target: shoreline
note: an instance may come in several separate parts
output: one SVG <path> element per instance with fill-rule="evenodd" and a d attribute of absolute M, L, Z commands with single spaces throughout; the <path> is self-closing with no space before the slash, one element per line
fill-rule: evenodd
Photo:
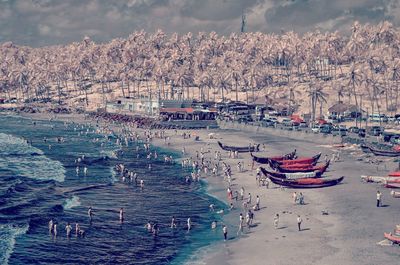
<path fill-rule="evenodd" d="M 240 154 L 238 159 L 227 159 L 223 150 L 223 160 L 232 165 L 234 190 L 244 186 L 247 194 L 250 191 L 254 198 L 256 194 L 260 194 L 262 210 L 255 212 L 256 227 L 238 239 L 219 244 L 219 249 L 205 252 L 204 257 L 200 257 L 202 263 L 207 264 L 276 264 L 334 264 L 338 261 L 342 264 L 375 264 L 379 260 L 390 262 L 394 261 L 395 248 L 384 248 L 374 245 L 383 238 L 383 232 L 392 229 L 399 217 L 399 205 L 389 194 L 390 190 L 371 184 L 360 183 L 359 176 L 364 173 L 372 175 L 383 174 L 396 165 L 391 162 L 383 169 L 356 159 L 357 151 L 353 148 L 335 149 L 324 139 L 301 139 L 289 133 L 285 134 L 279 131 L 265 133 L 265 130 L 255 130 L 251 132 L 254 128 L 231 129 L 204 130 L 194 131 L 201 141 L 185 141 L 179 137 L 171 137 L 171 144 L 167 146 L 159 139 L 153 139 L 152 144 L 163 148 L 172 149 L 178 152 L 185 146 L 188 155 L 195 156 L 195 151 L 203 147 L 213 152 L 219 149 L 215 140 L 221 140 L 226 144 L 245 145 L 251 142 L 266 143 L 268 151 L 261 152 L 260 156 L 278 155 L 296 149 L 300 155 L 312 155 L 320 151 L 324 153 L 341 152 L 341 161 L 332 164 L 327 175 L 335 177 L 342 175 L 346 176 L 343 184 L 326 189 L 304 190 L 307 204 L 302 206 L 291 203 L 291 193 L 295 190 L 287 189 L 283 190 L 256 186 L 254 169 L 238 173 L 235 164 L 239 161 L 244 161 L 249 168 L 250 154 Z M 384 199 L 391 206 L 383 210 L 373 207 L 376 189 L 384 190 Z M 215 183 L 209 181 L 209 186 L 221 184 L 217 197 L 226 203 L 224 182 L 218 176 Z M 295 217 L 297 212 L 302 215 L 306 230 L 300 233 L 296 231 Z M 281 217 L 282 229 L 272 229 L 273 217 L 276 212 L 283 213 Z M 208 133 L 214 133 L 219 139 L 208 139 Z M 329 215 L 321 216 L 321 210 L 328 210 Z M 43 119 L 52 115 L 40 114 Z M 23 115 L 37 118 L 37 114 Z M 175 130 L 164 130 L 173 135 Z M 234 229 L 230 229 L 229 234 L 235 234 Z M 237 216 L 231 217 L 234 223 Z M 234 207 L 240 209 L 240 204 Z M 190 130 L 177 130 L 181 132 Z M 213 176 L 207 178 L 213 180 Z M 367 251 L 368 255 L 363 255 Z"/>

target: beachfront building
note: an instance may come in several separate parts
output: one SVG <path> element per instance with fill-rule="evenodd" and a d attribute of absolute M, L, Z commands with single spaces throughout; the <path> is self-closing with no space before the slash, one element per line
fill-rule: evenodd
<path fill-rule="evenodd" d="M 199 109 L 191 107 L 187 107 L 189 108 L 161 108 L 160 111 L 160 116 L 165 120 L 215 120 L 218 113 L 215 109 Z"/>
<path fill-rule="evenodd" d="M 133 114 L 160 117 L 165 120 L 215 120 L 217 113 L 216 109 L 197 107 L 194 105 L 192 100 L 181 100 L 163 99 L 155 98 L 141 97 L 139 98 L 121 98 L 113 102 L 108 102 L 106 105 L 106 112 L 128 115 L 135 115 Z"/>
<path fill-rule="evenodd" d="M 337 119 L 353 118 L 353 119 L 357 117 L 361 117 L 362 115 L 363 110 L 359 109 L 357 106 L 350 104 L 340 103 L 336 103 L 328 109 L 328 115 L 329 117 L 333 117 Z"/>

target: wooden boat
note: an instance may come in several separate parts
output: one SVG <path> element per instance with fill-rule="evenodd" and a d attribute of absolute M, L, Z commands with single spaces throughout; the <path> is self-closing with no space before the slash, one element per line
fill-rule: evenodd
<path fill-rule="evenodd" d="M 394 177 L 398 176 L 396 177 L 400 177 L 400 171 L 394 171 L 396 172 L 392 172 L 387 175 L 389 176 Z"/>
<path fill-rule="evenodd" d="M 319 178 L 323 175 L 322 174 L 321 172 L 311 172 L 303 173 L 305 172 L 291 173 L 285 173 L 273 172 L 269 171 L 262 167 L 260 167 L 261 170 L 263 174 L 267 177 L 272 176 L 278 178 L 290 180 L 294 180 L 308 178 Z"/>
<path fill-rule="evenodd" d="M 228 151 L 236 151 L 240 153 L 247 152 L 258 152 L 260 144 L 256 145 L 257 146 L 252 145 L 245 147 L 238 147 L 225 145 L 218 141 L 218 144 L 223 150 Z"/>
<path fill-rule="evenodd" d="M 371 146 L 363 145 L 361 145 L 362 150 L 369 149 L 374 155 L 378 156 L 395 157 L 399 157 L 400 155 L 400 151 L 396 151 L 388 150 L 378 149 Z"/>
<path fill-rule="evenodd" d="M 400 178 L 396 177 L 382 176 L 372 176 L 362 175 L 361 178 L 361 180 L 368 182 L 381 183 L 385 184 L 390 183 L 400 183 Z"/>
<path fill-rule="evenodd" d="M 335 179 L 315 178 L 307 178 L 292 180 L 278 178 L 270 175 L 269 177 L 272 182 L 277 185 L 284 186 L 292 188 L 320 188 L 332 186 L 336 185 L 342 181 L 343 181 L 344 177 L 343 176 L 339 178 Z"/>
<path fill-rule="evenodd" d="M 316 164 L 319 159 L 321 155 L 321 153 L 318 154 L 312 157 L 301 158 L 290 160 L 286 160 L 276 161 L 272 160 L 270 161 L 278 164 L 281 165 L 303 164 L 305 164 L 316 165 Z"/>
<path fill-rule="evenodd" d="M 399 244 L 400 242 L 400 236 L 391 235 L 393 234 L 391 233 L 384 233 L 384 237 L 390 241 L 394 243 L 395 243 Z"/>
<path fill-rule="evenodd" d="M 296 154 L 296 150 L 295 150 L 292 152 L 282 156 L 270 157 L 258 157 L 254 155 L 251 153 L 253 160 L 254 161 L 261 164 L 268 164 L 269 160 L 271 159 L 275 161 L 290 160 L 295 158 Z"/>
<path fill-rule="evenodd" d="M 294 165 L 289 165 L 285 166 L 285 165 L 276 167 L 276 170 L 282 173 L 289 173 L 304 172 L 302 173 L 311 172 L 321 172 L 322 175 L 327 169 L 329 167 L 330 161 L 329 161 L 323 165 L 317 166 L 312 166 L 296 167 L 292 166 Z"/>
<path fill-rule="evenodd" d="M 371 151 L 369 147 L 370 146 L 364 145 L 366 144 L 361 144 L 360 146 L 362 151 L 365 153 L 371 153 Z"/>
<path fill-rule="evenodd" d="M 392 188 L 399 189 L 400 187 L 400 183 L 387 183 L 386 181 L 385 186 L 387 188 Z"/>
<path fill-rule="evenodd" d="M 397 192 L 392 190 L 390 193 L 392 197 L 396 198 L 400 198 L 400 192 Z"/>

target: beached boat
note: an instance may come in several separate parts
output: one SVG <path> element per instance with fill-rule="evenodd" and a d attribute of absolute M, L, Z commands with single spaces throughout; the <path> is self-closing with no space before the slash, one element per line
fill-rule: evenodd
<path fill-rule="evenodd" d="M 339 178 L 335 179 L 315 178 L 307 178 L 292 180 L 278 178 L 270 175 L 269 177 L 272 182 L 277 185 L 284 186 L 292 188 L 320 188 L 332 186 L 336 185 L 341 182 L 342 182 L 344 178 L 343 176 Z"/>
<path fill-rule="evenodd" d="M 289 173 L 304 172 L 302 173 L 311 172 L 321 172 L 322 175 L 327 169 L 329 167 L 330 161 L 329 161 L 323 165 L 315 166 L 296 166 L 290 165 L 284 166 L 286 165 L 278 166 L 274 169 L 282 173 Z"/>
<path fill-rule="evenodd" d="M 287 165 L 300 164 L 305 165 L 303 164 L 315 166 L 319 159 L 321 155 L 321 153 L 318 154 L 312 157 L 299 158 L 291 160 L 282 160 L 280 161 L 270 160 L 270 166 L 275 167 L 279 165 L 281 166 L 283 165 Z"/>
<path fill-rule="evenodd" d="M 240 147 L 230 146 L 223 144 L 222 143 L 218 141 L 218 144 L 223 150 L 228 151 L 236 151 L 240 153 L 247 152 L 258 152 L 260 144 L 255 145 L 257 146 L 251 145 L 250 145 L 246 147 Z"/>
<path fill-rule="evenodd" d="M 370 146 L 364 145 L 366 144 L 361 144 L 360 146 L 362 151 L 365 153 L 371 153 L 371 151 L 369 147 Z"/>
<path fill-rule="evenodd" d="M 290 160 L 295 158 L 296 154 L 296 150 L 295 150 L 292 152 L 282 156 L 270 157 L 258 157 L 254 155 L 251 153 L 253 160 L 254 161 L 261 164 L 268 164 L 269 160 L 271 159 L 275 161 Z"/>
<path fill-rule="evenodd" d="M 395 157 L 396 157 L 400 156 L 400 151 L 396 151 L 380 149 L 375 148 L 371 146 L 363 145 L 361 145 L 362 150 L 365 152 L 364 150 L 369 149 L 374 155 L 378 156 Z"/>
<path fill-rule="evenodd" d="M 400 236 L 396 236 L 391 233 L 384 233 L 384 237 L 390 241 L 394 243 L 395 243 L 399 244 L 400 242 Z"/>
<path fill-rule="evenodd" d="M 397 192 L 392 190 L 390 193 L 392 197 L 396 198 L 400 198 L 400 192 Z"/>
<path fill-rule="evenodd" d="M 391 172 L 387 175 L 389 176 L 393 176 L 393 177 L 397 176 L 400 177 L 400 171 L 394 171 L 396 172 Z"/>
<path fill-rule="evenodd" d="M 400 187 L 400 183 L 392 182 L 388 182 L 384 183 L 386 188 L 392 188 L 399 189 Z"/>
<path fill-rule="evenodd" d="M 263 174 L 267 177 L 272 176 L 278 178 L 292 180 L 308 178 L 320 178 L 322 175 L 322 173 L 318 172 L 311 172 L 303 173 L 305 172 L 289 173 L 285 173 L 273 172 L 269 171 L 262 167 L 260 167 L 261 170 Z"/>
<path fill-rule="evenodd" d="M 400 177 L 394 176 L 374 176 L 362 175 L 361 178 L 361 180 L 368 182 L 381 183 L 385 184 L 392 183 L 400 183 Z"/>

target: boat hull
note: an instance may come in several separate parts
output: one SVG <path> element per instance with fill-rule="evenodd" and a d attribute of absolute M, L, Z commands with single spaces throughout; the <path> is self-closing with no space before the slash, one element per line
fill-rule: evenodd
<path fill-rule="evenodd" d="M 228 151 L 236 151 L 240 153 L 251 152 L 258 152 L 260 144 L 256 145 L 258 146 L 239 147 L 229 146 L 225 145 L 218 141 L 218 144 L 223 150 Z"/>
<path fill-rule="evenodd" d="M 314 179 L 310 178 L 304 179 L 292 180 L 282 179 L 271 176 L 269 176 L 270 179 L 274 184 L 287 187 L 298 189 L 318 188 L 322 188 L 336 185 L 343 181 L 344 177 L 342 177 L 335 179 Z"/>

